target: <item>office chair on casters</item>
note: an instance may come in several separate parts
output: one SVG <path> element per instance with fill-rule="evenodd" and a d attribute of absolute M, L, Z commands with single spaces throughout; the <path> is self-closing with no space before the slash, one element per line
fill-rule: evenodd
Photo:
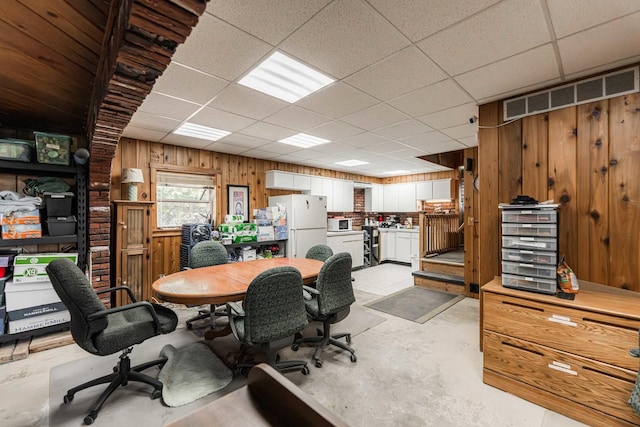
<path fill-rule="evenodd" d="M 68 390 L 64 397 L 64 403 L 70 403 L 78 391 L 101 384 L 109 384 L 92 407 L 84 420 L 84 424 L 93 424 L 102 406 L 112 393 L 120 386 L 126 386 L 129 381 L 143 382 L 152 386 L 151 399 L 161 398 L 163 384 L 156 379 L 140 372 L 153 366 L 163 366 L 167 359 L 159 359 L 132 367 L 128 355 L 132 350 L 132 346 L 154 336 L 171 332 L 176 328 L 178 320 L 177 315 L 171 310 L 165 307 L 147 302 L 136 302 L 133 294 L 128 287 L 115 287 L 96 293 L 84 273 L 69 259 L 59 259 L 51 262 L 46 269 L 54 289 L 71 314 L 70 329 L 73 338 L 80 347 L 92 354 L 103 356 L 121 352 L 120 359 L 112 373 L 77 386 Z M 133 302 L 127 305 L 107 309 L 98 297 L 98 293 L 113 292 L 124 289 Z"/>
<path fill-rule="evenodd" d="M 323 262 L 330 258 L 333 254 L 332 248 L 326 245 L 319 244 L 312 247 L 306 252 L 305 258 L 318 260 Z"/>
<path fill-rule="evenodd" d="M 282 373 L 300 371 L 305 375 L 309 373 L 307 362 L 300 360 L 293 360 L 281 361 L 277 352 L 291 345 L 294 340 L 294 334 L 304 329 L 308 324 L 303 294 L 302 277 L 299 271 L 293 267 L 286 266 L 272 268 L 261 273 L 253 279 L 248 288 L 242 306 L 233 302 L 226 305 L 230 324 L 233 334 L 242 344 L 266 353 L 267 363 Z M 246 374 L 257 362 L 246 362 L 240 361 L 236 367 L 242 374 Z"/>
<path fill-rule="evenodd" d="M 220 242 L 214 241 L 203 241 L 197 243 L 191 250 L 189 262 L 189 268 L 193 269 L 198 268 L 228 263 L 228 254 L 226 249 Z M 204 319 L 210 318 L 212 328 L 216 314 L 217 316 L 226 316 L 224 309 L 220 309 L 216 310 L 215 304 L 211 304 L 209 310 L 200 310 L 198 315 L 187 320 L 186 325 L 188 329 L 193 329 L 193 322 Z"/>
<path fill-rule="evenodd" d="M 314 357 L 316 367 L 322 368 L 322 351 L 327 345 L 331 344 L 350 352 L 350 358 L 352 362 L 356 362 L 357 358 L 353 349 L 348 345 L 351 341 L 351 333 L 342 333 L 331 336 L 330 325 L 342 320 L 350 313 L 350 306 L 355 300 L 352 284 L 351 275 L 352 260 L 349 253 L 343 252 L 334 255 L 327 260 L 319 272 L 315 288 L 303 287 L 311 296 L 305 300 L 307 315 L 313 320 L 323 322 L 323 331 L 318 330 L 319 336 L 297 339 L 292 346 L 293 351 L 297 351 L 301 345 L 308 344 L 317 347 Z M 337 339 L 346 338 L 346 344 Z"/>

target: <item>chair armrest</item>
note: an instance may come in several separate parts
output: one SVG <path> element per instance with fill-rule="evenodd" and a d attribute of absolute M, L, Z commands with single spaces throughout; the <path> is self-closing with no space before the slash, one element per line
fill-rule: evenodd
<path fill-rule="evenodd" d="M 241 305 L 235 302 L 227 302 L 226 305 L 228 314 L 231 315 L 232 313 L 238 316 L 244 317 L 245 313 Z"/>
<path fill-rule="evenodd" d="M 101 311 L 91 314 L 86 318 L 90 321 L 95 320 L 109 315 L 115 313 L 134 309 L 140 307 L 145 307 L 149 312 L 153 319 L 154 325 L 154 332 L 157 333 L 160 326 L 160 322 L 155 311 L 152 304 L 146 301 L 141 301 L 130 304 L 118 307 L 114 307 Z"/>
<path fill-rule="evenodd" d="M 137 302 L 137 301 L 133 293 L 129 287 L 125 286 L 119 286 L 115 287 L 112 287 L 105 289 L 97 291 L 96 290 L 96 294 L 108 293 L 112 293 L 119 290 L 124 290 L 127 292 L 130 299 L 133 303 Z"/>

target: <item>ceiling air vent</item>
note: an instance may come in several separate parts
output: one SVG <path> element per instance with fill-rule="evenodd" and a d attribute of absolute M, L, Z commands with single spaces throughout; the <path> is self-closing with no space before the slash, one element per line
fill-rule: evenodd
<path fill-rule="evenodd" d="M 504 120 L 507 121 L 543 112 L 599 100 L 639 91 L 639 67 L 630 68 L 593 78 L 516 98 L 510 99 L 503 102 Z"/>

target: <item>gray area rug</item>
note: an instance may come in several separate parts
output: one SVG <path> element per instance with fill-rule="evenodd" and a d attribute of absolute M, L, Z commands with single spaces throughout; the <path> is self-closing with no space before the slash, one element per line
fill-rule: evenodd
<path fill-rule="evenodd" d="M 162 400 L 167 406 L 174 407 L 185 405 L 221 389 L 231 382 L 233 376 L 231 371 L 209 348 L 206 344 L 197 342 L 182 348 L 176 348 L 170 344 L 165 345 L 160 352 L 160 357 L 167 357 L 167 361 L 160 371 L 158 378 L 163 384 Z"/>
<path fill-rule="evenodd" d="M 414 286 L 384 297 L 373 302 L 366 304 L 367 307 L 409 320 L 419 323 L 424 323 L 452 306 L 466 297 L 463 295 L 453 294 Z"/>

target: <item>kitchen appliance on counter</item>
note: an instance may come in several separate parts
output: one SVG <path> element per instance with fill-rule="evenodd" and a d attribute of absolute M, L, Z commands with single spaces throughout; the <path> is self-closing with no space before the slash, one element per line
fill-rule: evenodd
<path fill-rule="evenodd" d="M 352 231 L 352 218 L 327 218 L 327 231 L 331 232 L 346 231 Z"/>
<path fill-rule="evenodd" d="M 269 206 L 275 206 L 278 204 L 285 206 L 287 214 L 287 223 L 289 231 L 289 238 L 286 247 L 286 256 L 291 257 L 304 258 L 308 250 L 314 245 L 327 243 L 327 216 L 326 197 L 322 196 L 295 194 L 281 196 L 272 196 L 268 198 Z"/>

